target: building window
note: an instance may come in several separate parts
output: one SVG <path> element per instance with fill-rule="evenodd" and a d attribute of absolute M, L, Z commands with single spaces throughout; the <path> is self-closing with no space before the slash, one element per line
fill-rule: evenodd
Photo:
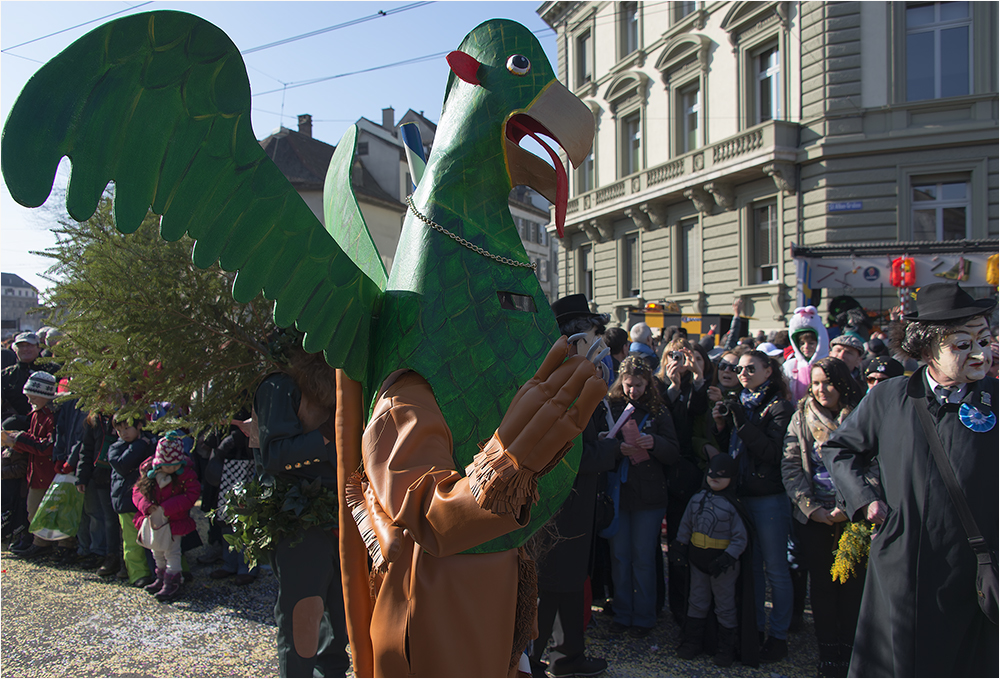
<path fill-rule="evenodd" d="M 972 91 L 972 20 L 969 2 L 909 2 L 906 7 L 906 100 L 913 101 L 967 95 Z"/>
<path fill-rule="evenodd" d="M 969 219 L 971 212 L 971 194 L 969 181 L 957 179 L 940 180 L 913 178 L 911 193 L 911 219 L 913 240 L 922 241 L 936 241 L 959 240 L 969 237 Z"/>
<path fill-rule="evenodd" d="M 368 155 L 369 151 L 369 144 L 366 140 L 365 142 L 358 142 L 357 147 L 357 156 L 364 156 Z"/>
<path fill-rule="evenodd" d="M 693 1 L 679 1 L 672 3 L 674 12 L 673 17 L 673 22 L 676 23 L 680 21 L 684 18 L 695 12 L 697 8 L 697 3 Z"/>
<path fill-rule="evenodd" d="M 549 275 L 548 271 L 549 263 L 547 260 L 541 259 L 539 261 L 539 280 L 546 283 L 549 279 Z"/>
<path fill-rule="evenodd" d="M 694 231 L 697 224 L 697 219 L 681 221 L 677 226 L 677 236 L 675 244 L 675 271 L 674 292 L 690 292 L 694 287 L 694 276 L 692 250 L 696 245 L 694 235 Z"/>
<path fill-rule="evenodd" d="M 639 33 L 638 26 L 639 19 L 638 2 L 622 2 L 619 6 L 620 38 L 620 53 L 619 57 L 623 58 L 636 51 L 639 47 L 638 40 Z"/>
<path fill-rule="evenodd" d="M 641 277 L 639 238 L 638 232 L 623 236 L 622 243 L 622 297 L 636 297 L 640 295 Z"/>
<path fill-rule="evenodd" d="M 584 294 L 589 301 L 594 300 L 594 254 L 592 245 L 585 245 L 580 248 L 579 263 L 580 272 L 579 283 L 577 292 Z"/>
<path fill-rule="evenodd" d="M 588 30 L 577 38 L 576 42 L 577 86 L 579 87 L 591 82 L 593 78 L 593 44 L 591 32 Z"/>
<path fill-rule="evenodd" d="M 754 205 L 753 211 L 752 255 L 753 259 L 753 283 L 767 283 L 778 282 L 778 265 L 780 246 L 778 211 L 776 202 L 763 205 Z"/>
<path fill-rule="evenodd" d="M 595 189 L 595 172 L 594 153 L 592 149 L 576 172 L 577 193 L 581 194 Z"/>
<path fill-rule="evenodd" d="M 755 88 L 754 92 L 755 108 L 755 117 L 754 124 L 760 123 L 781 118 L 781 77 L 780 54 L 779 47 L 772 45 L 752 54 Z"/>
<path fill-rule="evenodd" d="M 641 170 L 641 118 L 639 110 L 622 118 L 620 125 L 621 142 L 620 147 L 621 153 L 620 176 L 624 177 Z"/>
<path fill-rule="evenodd" d="M 693 150 L 701 146 L 700 139 L 700 127 L 699 122 L 701 115 L 701 90 L 697 83 L 681 90 L 678 94 L 679 104 L 677 111 L 679 117 L 678 122 L 678 153 L 685 153 Z"/>

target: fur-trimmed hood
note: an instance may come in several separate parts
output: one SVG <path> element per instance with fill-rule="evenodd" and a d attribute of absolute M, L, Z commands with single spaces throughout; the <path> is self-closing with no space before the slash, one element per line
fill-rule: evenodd
<path fill-rule="evenodd" d="M 821 358 L 826 357 L 829 352 L 829 343 L 828 334 L 816 307 L 810 306 L 796 308 L 788 326 L 789 337 L 795 358 L 802 362 L 812 364 Z M 818 341 L 818 346 L 813 356 L 807 360 L 801 352 L 796 341 L 796 336 L 805 331 L 811 331 L 816 334 Z"/>

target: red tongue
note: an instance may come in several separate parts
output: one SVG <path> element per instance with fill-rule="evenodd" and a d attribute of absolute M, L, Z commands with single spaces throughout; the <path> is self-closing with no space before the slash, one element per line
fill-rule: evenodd
<path fill-rule="evenodd" d="M 525 126 L 515 121 L 519 130 L 528 135 L 548 152 L 552 160 L 557 176 L 556 207 L 556 226 L 558 235 L 561 239 L 564 234 L 564 227 L 566 215 L 568 196 L 568 181 L 565 169 L 557 153 L 536 134 Z"/>

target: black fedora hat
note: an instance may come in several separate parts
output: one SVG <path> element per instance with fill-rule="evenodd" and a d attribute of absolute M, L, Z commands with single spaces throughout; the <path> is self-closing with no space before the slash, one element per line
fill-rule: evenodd
<path fill-rule="evenodd" d="M 557 323 L 561 324 L 578 317 L 597 317 L 605 320 L 605 315 L 597 314 L 591 311 L 585 294 L 579 293 L 560 298 L 551 304 L 551 308 L 556 318 Z"/>
<path fill-rule="evenodd" d="M 919 288 L 916 297 L 916 312 L 904 315 L 904 319 L 908 321 L 925 322 L 943 322 L 954 321 L 988 313 L 996 306 L 996 300 L 984 299 L 975 300 L 956 283 L 935 283 Z"/>

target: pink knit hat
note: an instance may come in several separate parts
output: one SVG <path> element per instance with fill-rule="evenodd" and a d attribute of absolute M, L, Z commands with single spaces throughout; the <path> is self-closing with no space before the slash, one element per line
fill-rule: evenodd
<path fill-rule="evenodd" d="M 188 457 L 185 453 L 181 439 L 163 438 L 158 441 L 152 463 L 152 468 L 155 469 L 162 466 L 175 465 L 184 465 L 188 462 Z"/>

